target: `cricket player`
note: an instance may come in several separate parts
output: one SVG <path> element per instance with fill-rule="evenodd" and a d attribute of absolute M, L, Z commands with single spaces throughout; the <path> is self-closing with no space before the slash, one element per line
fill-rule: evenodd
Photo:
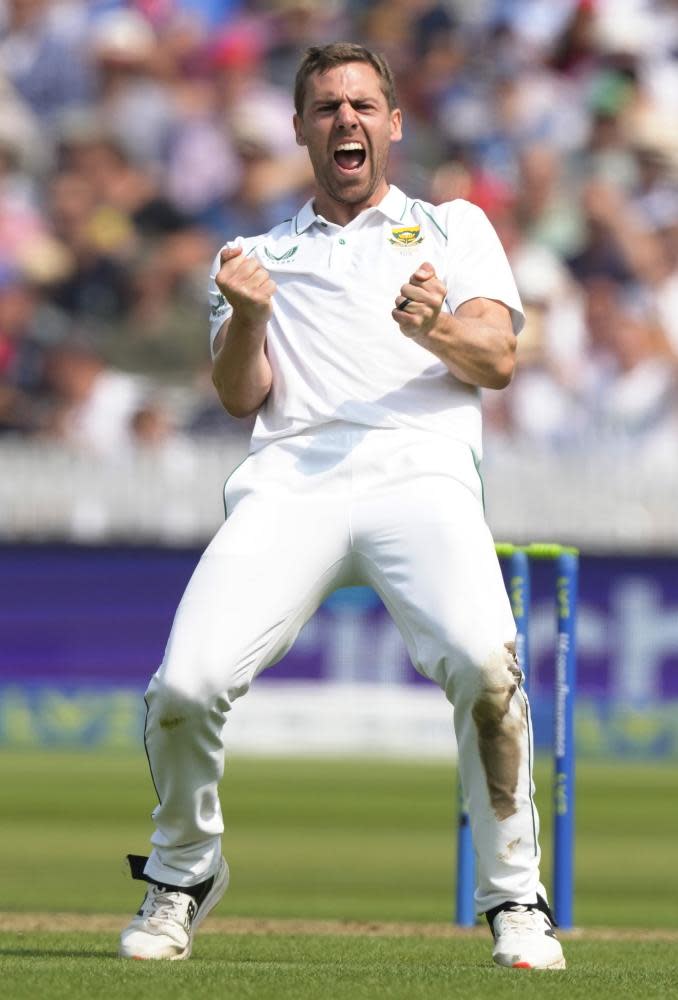
<path fill-rule="evenodd" d="M 131 874 L 149 884 L 140 910 L 122 934 L 120 954 L 128 958 L 183 959 L 190 955 L 194 931 L 225 892 L 229 872 L 221 850 L 222 814 L 217 789 L 224 767 L 223 729 L 230 711 L 260 672 L 281 658 L 318 605 L 338 586 L 366 584 L 375 588 L 400 629 L 415 668 L 442 688 L 453 707 L 461 777 L 469 809 L 477 861 L 476 909 L 486 915 L 494 938 L 493 959 L 504 967 L 561 969 L 566 966 L 539 874 L 538 820 L 533 798 L 530 715 L 515 652 L 515 626 L 482 504 L 480 387 L 504 388 L 511 379 L 523 310 L 499 240 L 480 209 L 460 199 L 437 207 L 409 197 L 385 179 L 391 144 L 400 141 L 402 124 L 390 69 L 382 58 L 358 45 L 338 43 L 308 50 L 297 72 L 293 123 L 298 144 L 306 147 L 315 175 L 315 196 L 293 217 L 263 235 L 228 242 L 215 261 L 211 284 L 213 380 L 226 411 L 239 417 L 257 413 L 250 453 L 225 485 L 226 520 L 202 556 L 177 610 L 164 659 L 148 688 L 145 742 L 158 800 L 150 858 L 130 856 Z"/>

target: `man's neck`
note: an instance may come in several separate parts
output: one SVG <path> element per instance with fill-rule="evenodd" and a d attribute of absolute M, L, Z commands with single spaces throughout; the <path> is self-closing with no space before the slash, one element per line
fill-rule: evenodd
<path fill-rule="evenodd" d="M 314 201 L 314 209 L 317 215 L 321 216 L 329 222 L 345 227 L 348 224 L 369 208 L 379 205 L 389 190 L 389 185 L 385 180 L 376 191 L 363 202 L 349 203 L 337 201 L 325 192 L 316 190 Z"/>

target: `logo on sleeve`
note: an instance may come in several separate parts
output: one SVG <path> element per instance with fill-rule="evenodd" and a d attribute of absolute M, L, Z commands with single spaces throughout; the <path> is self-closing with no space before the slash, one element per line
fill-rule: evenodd
<path fill-rule="evenodd" d="M 225 297 L 222 293 L 218 293 L 215 304 L 212 305 L 210 311 L 212 317 L 218 317 L 228 310 L 229 305 Z"/>
<path fill-rule="evenodd" d="M 401 250 L 410 251 L 423 242 L 424 237 L 420 233 L 421 226 L 413 226 L 409 227 L 395 227 L 390 230 L 392 235 L 389 239 L 389 242 Z"/>
<path fill-rule="evenodd" d="M 270 251 L 267 247 L 264 247 L 264 252 L 267 258 L 277 264 L 287 263 L 290 262 L 295 255 L 298 249 L 298 244 L 279 256 L 277 256 Z"/>

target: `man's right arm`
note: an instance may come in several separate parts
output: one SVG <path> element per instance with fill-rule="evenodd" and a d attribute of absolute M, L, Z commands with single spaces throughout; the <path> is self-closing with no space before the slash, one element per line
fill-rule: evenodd
<path fill-rule="evenodd" d="M 257 411 L 268 395 L 272 382 L 272 371 L 265 352 L 267 324 L 271 314 L 273 293 L 276 287 L 266 270 L 253 258 L 245 257 L 240 247 L 221 250 L 221 266 L 215 278 L 217 286 L 233 307 L 233 314 L 222 326 L 215 341 L 212 379 L 224 408 L 234 417 L 245 417 Z"/>

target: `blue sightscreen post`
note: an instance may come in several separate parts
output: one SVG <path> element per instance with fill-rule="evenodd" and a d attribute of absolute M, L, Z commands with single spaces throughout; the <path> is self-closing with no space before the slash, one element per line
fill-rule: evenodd
<path fill-rule="evenodd" d="M 578 579 L 578 553 L 574 550 L 564 550 L 556 558 L 556 592 L 557 638 L 554 701 L 554 820 L 553 899 L 555 916 L 560 927 L 567 929 L 573 926 L 575 771 L 574 707 L 576 689 L 576 622 Z"/>
<path fill-rule="evenodd" d="M 475 860 L 469 815 L 463 793 L 461 782 L 458 777 L 457 787 L 458 791 L 458 818 L 457 853 L 456 910 L 456 924 L 463 927 L 475 926 L 476 918 L 474 895 L 475 887 Z"/>
<path fill-rule="evenodd" d="M 529 618 L 531 598 L 530 566 L 527 552 L 523 549 L 517 548 L 512 553 L 509 560 L 508 587 L 512 611 L 516 626 L 516 652 L 518 663 L 524 675 L 523 685 L 526 691 L 530 674 L 529 665 Z"/>

